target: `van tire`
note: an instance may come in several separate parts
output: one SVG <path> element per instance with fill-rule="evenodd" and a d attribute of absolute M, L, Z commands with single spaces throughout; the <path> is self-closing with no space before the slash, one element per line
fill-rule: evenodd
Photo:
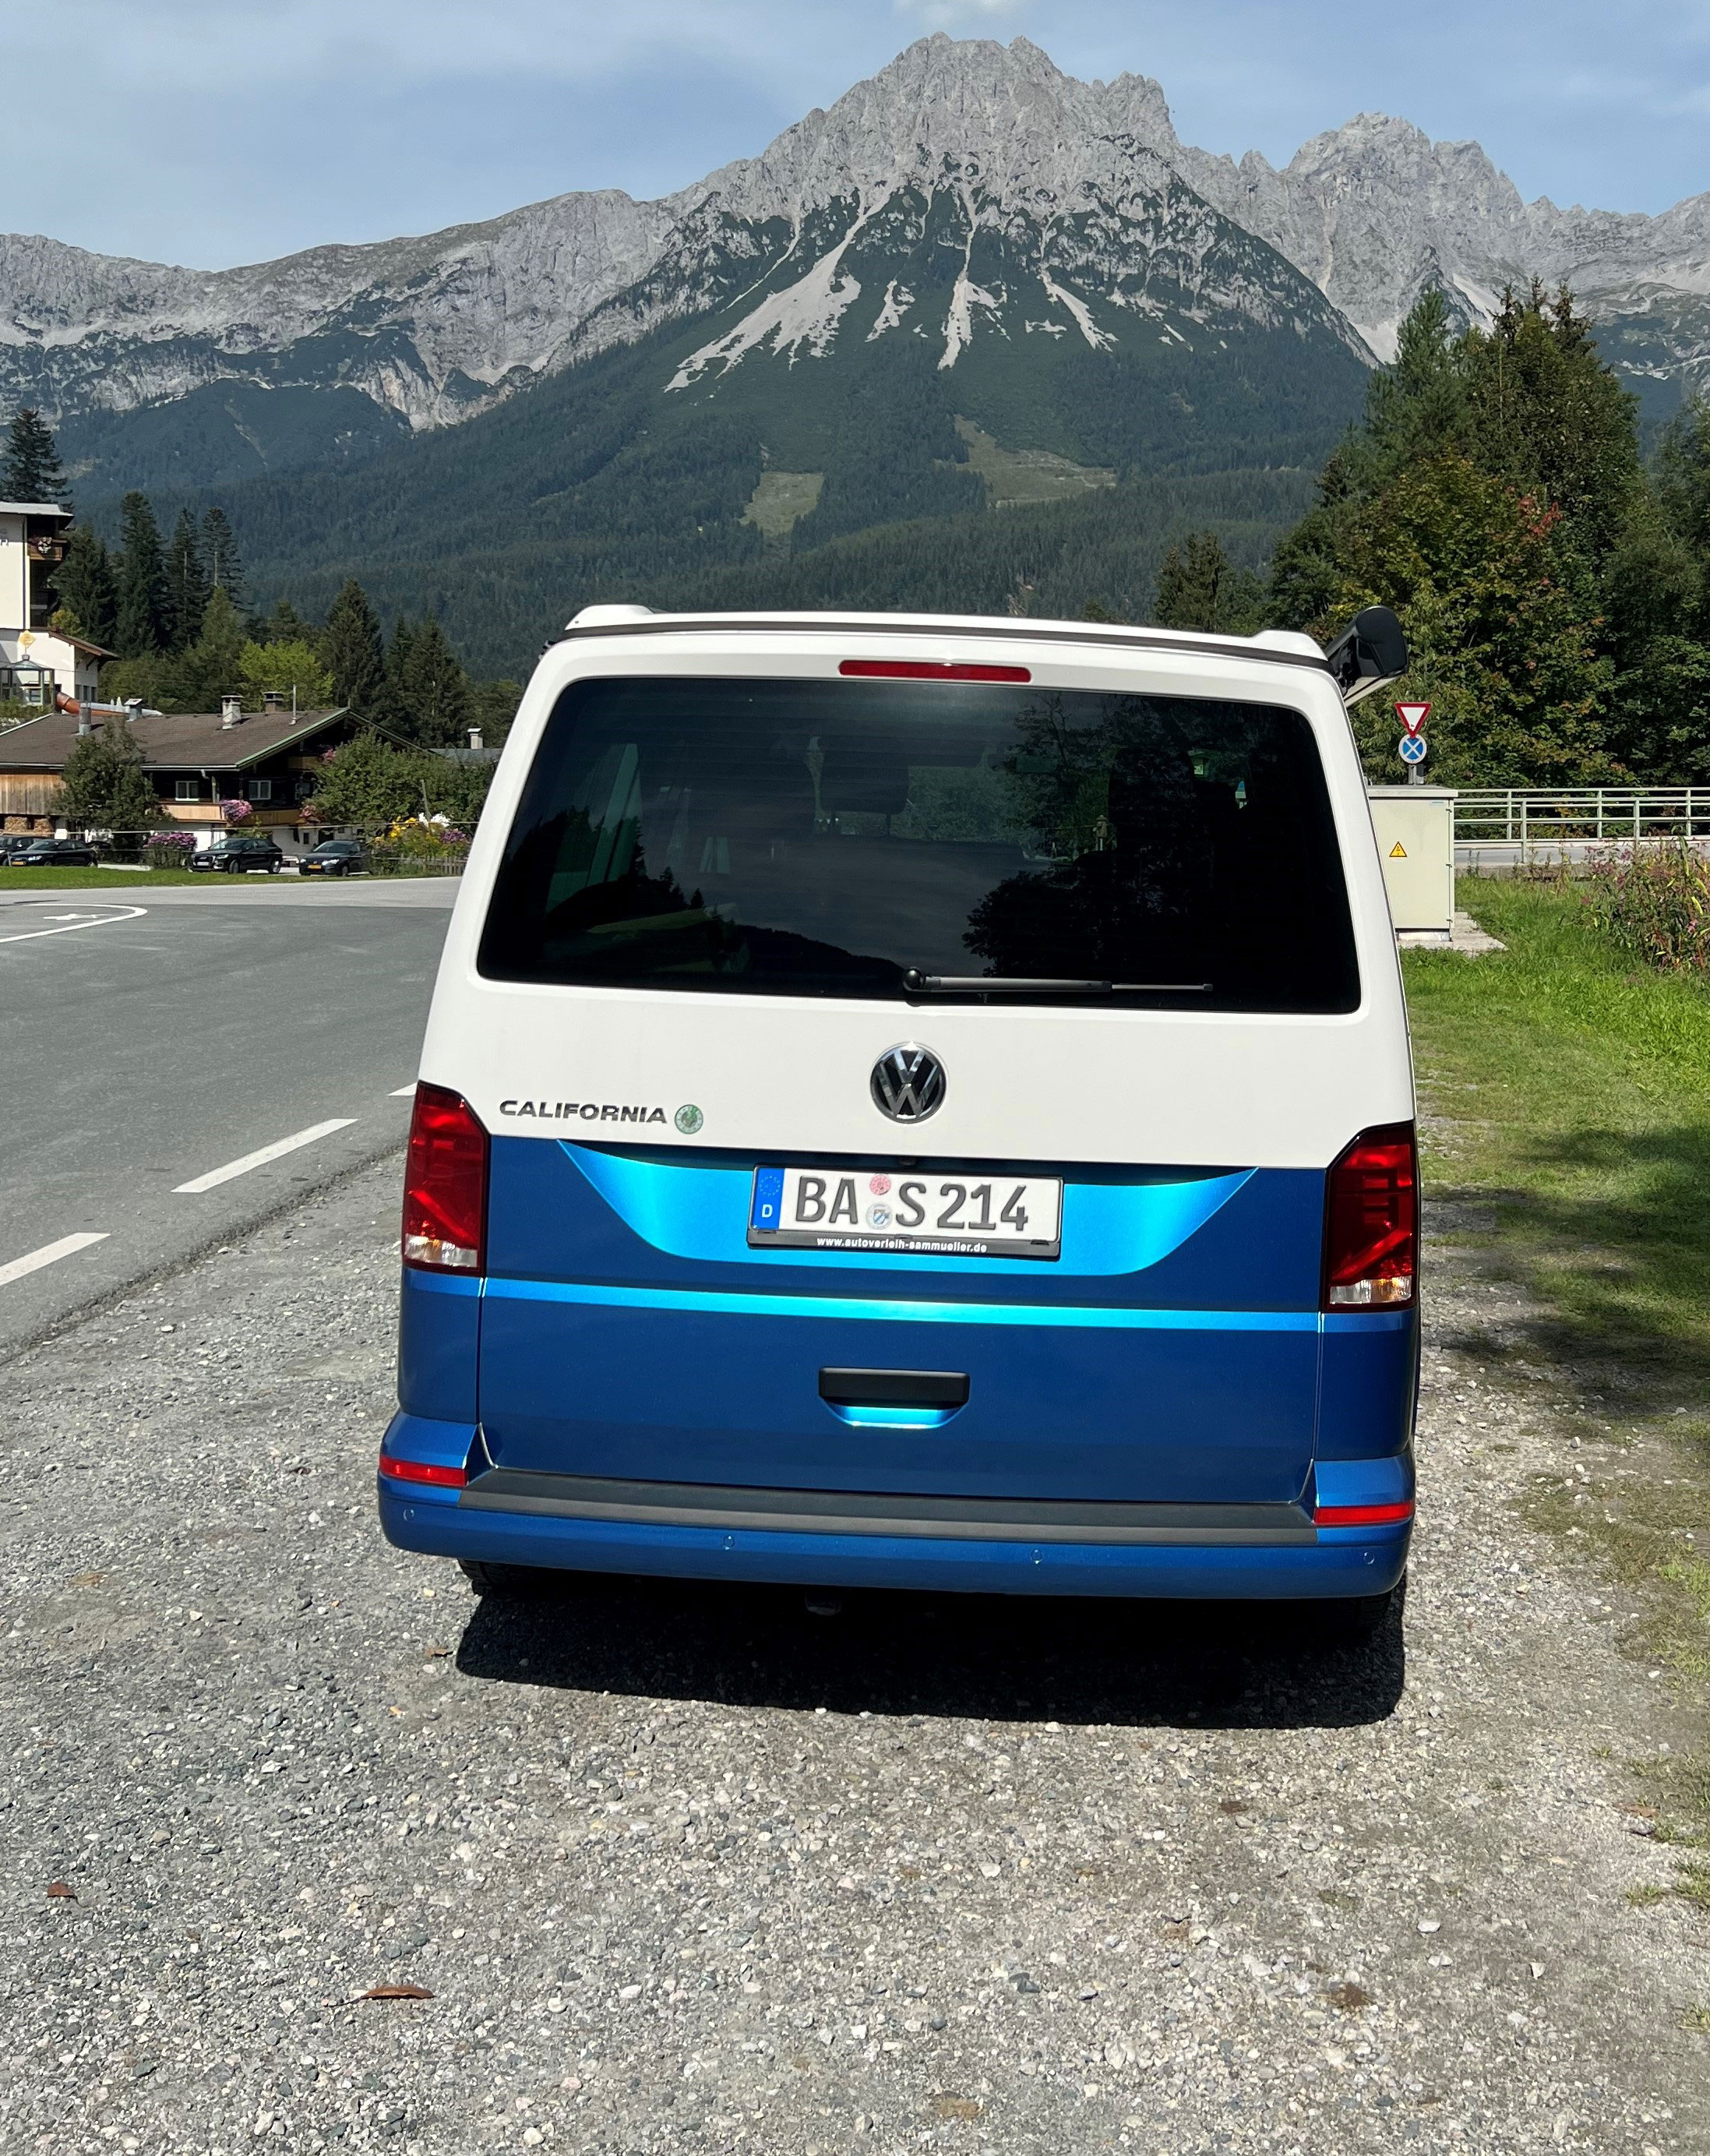
<path fill-rule="evenodd" d="M 1386 1629 L 1393 1615 L 1399 1618 L 1405 1608 L 1406 1578 L 1405 1573 L 1390 1590 L 1376 1595 L 1327 1600 L 1317 1604 L 1315 1613 L 1322 1635 L 1333 1642 L 1352 1644 L 1370 1640 Z"/>
<path fill-rule="evenodd" d="M 536 1568 L 460 1559 L 459 1563 L 476 1596 L 520 1596 L 538 1592 L 554 1575 Z"/>

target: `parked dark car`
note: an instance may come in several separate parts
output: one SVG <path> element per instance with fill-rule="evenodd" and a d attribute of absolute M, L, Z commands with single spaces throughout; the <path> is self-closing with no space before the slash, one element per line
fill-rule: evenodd
<path fill-rule="evenodd" d="M 358 842 L 348 839 L 326 840 L 299 860 L 299 874 L 341 876 L 366 871 L 369 865 L 366 852 Z"/>
<path fill-rule="evenodd" d="M 208 849 L 191 855 L 187 865 L 193 871 L 239 874 L 260 869 L 276 874 L 285 861 L 285 855 L 273 839 L 263 834 L 227 834 L 216 838 Z"/>
<path fill-rule="evenodd" d="M 85 842 L 67 839 L 42 838 L 34 839 L 5 861 L 8 867 L 95 866 L 98 856 L 95 848 Z"/>
<path fill-rule="evenodd" d="M 0 833 L 0 865 L 8 865 L 13 858 L 39 842 L 39 834 L 28 833 Z"/>

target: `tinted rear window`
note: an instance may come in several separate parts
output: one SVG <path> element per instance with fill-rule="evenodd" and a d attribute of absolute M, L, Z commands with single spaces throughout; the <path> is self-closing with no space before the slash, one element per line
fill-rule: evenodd
<path fill-rule="evenodd" d="M 1018 993 L 1007 999 L 1303 1013 L 1347 1012 L 1358 1003 L 1358 969 L 1334 827 L 1312 728 L 1297 711 L 1240 702 L 942 683 L 756 680 L 678 677 L 590 680 L 567 689 L 547 723 L 508 838 L 481 940 L 479 969 L 490 978 L 687 992 L 942 1000 L 979 991 L 922 989 L 919 978 L 1107 982 L 1115 988 Z"/>

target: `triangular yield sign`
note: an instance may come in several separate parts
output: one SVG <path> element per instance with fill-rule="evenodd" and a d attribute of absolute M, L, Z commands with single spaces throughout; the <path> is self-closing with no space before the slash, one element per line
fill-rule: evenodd
<path fill-rule="evenodd" d="M 1432 707 L 1429 701 L 1398 702 L 1394 708 L 1407 732 L 1411 735 L 1419 732 Z"/>

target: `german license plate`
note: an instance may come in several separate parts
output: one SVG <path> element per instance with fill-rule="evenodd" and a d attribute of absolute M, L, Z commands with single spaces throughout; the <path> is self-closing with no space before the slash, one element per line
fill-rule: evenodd
<path fill-rule="evenodd" d="M 765 1166 L 755 1171 L 747 1240 L 750 1247 L 890 1251 L 904 1254 L 1056 1259 L 1060 1249 L 1061 1181 L 1057 1178 L 966 1173 L 954 1176 L 803 1166 Z"/>

